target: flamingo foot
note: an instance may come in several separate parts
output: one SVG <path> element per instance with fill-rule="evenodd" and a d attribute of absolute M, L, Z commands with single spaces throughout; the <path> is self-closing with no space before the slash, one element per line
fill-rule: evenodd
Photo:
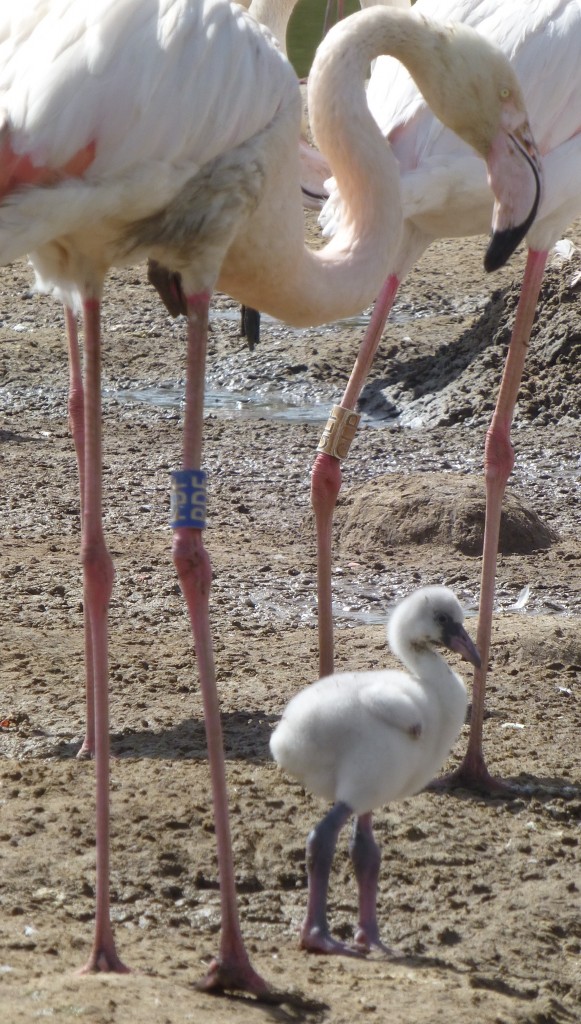
<path fill-rule="evenodd" d="M 376 951 L 389 958 L 400 958 L 404 955 L 396 949 L 387 945 L 381 940 L 377 928 L 364 928 L 359 926 L 355 934 L 355 948 L 362 953 L 365 954 Z"/>
<path fill-rule="evenodd" d="M 522 789 L 515 785 L 494 777 L 490 774 L 481 752 L 474 755 L 466 755 L 461 764 L 453 771 L 431 781 L 426 788 L 435 792 L 462 788 L 469 789 L 486 795 L 511 798 L 522 794 Z"/>
<path fill-rule="evenodd" d="M 258 1001 L 271 1002 L 281 1002 L 285 1000 L 282 994 L 276 993 L 262 977 L 255 971 L 247 957 L 239 958 L 235 960 L 227 961 L 217 958 L 212 961 L 206 974 L 196 985 L 197 990 L 218 994 L 231 991 L 246 992 L 256 997 Z"/>
<path fill-rule="evenodd" d="M 90 760 L 94 759 L 94 751 L 91 746 L 87 744 L 86 740 L 84 740 L 81 746 L 76 755 L 76 759 L 81 760 Z"/>
<path fill-rule="evenodd" d="M 365 953 L 363 949 L 355 948 L 338 940 L 333 939 L 329 932 L 324 930 L 319 926 L 304 927 L 301 933 L 300 947 L 308 952 L 327 955 L 344 955 L 354 957 L 360 957 Z"/>
<path fill-rule="evenodd" d="M 211 963 L 207 974 L 195 985 L 198 990 L 217 995 L 224 992 L 242 992 L 255 996 L 257 1002 L 272 1005 L 287 1005 L 295 1010 L 319 1012 L 327 1007 L 323 1004 L 305 996 L 297 990 L 284 991 L 273 989 L 254 971 L 249 962 L 244 965 L 232 963 L 228 965 L 216 958 Z"/>
<path fill-rule="evenodd" d="M 83 975 L 91 973 L 114 973 L 125 974 L 132 973 L 131 968 L 127 967 L 121 960 L 116 951 L 113 939 L 98 946 L 94 946 L 88 961 L 77 973 Z"/>

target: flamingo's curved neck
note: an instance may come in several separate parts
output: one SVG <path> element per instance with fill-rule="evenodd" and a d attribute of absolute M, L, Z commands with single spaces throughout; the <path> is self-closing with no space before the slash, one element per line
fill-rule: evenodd
<path fill-rule="evenodd" d="M 269 157 L 265 192 L 248 225 L 237 237 L 224 264 L 218 287 L 241 301 L 285 321 L 300 326 L 327 322 L 357 313 L 374 301 L 390 268 L 390 260 L 400 240 L 403 222 L 398 163 L 368 110 L 365 87 L 370 64 L 380 53 L 394 56 L 405 64 L 438 116 L 474 144 L 472 108 L 476 89 L 460 91 L 467 74 L 467 63 L 478 60 L 477 46 L 467 33 L 438 26 L 399 10 L 378 6 L 359 13 L 336 26 L 319 46 L 309 78 L 309 110 L 315 142 L 333 170 L 342 203 L 340 228 L 326 247 L 314 253 L 305 246 L 300 191 L 288 182 L 298 182 L 297 141 L 288 125 L 279 127 L 279 143 Z M 276 230 L 276 213 L 281 230 Z"/>
<path fill-rule="evenodd" d="M 397 643 L 391 639 L 390 645 L 393 652 L 411 674 L 418 679 L 428 678 L 431 686 L 436 678 L 448 678 L 452 671 L 446 661 L 439 652 L 429 644 L 415 645 L 399 637 Z"/>

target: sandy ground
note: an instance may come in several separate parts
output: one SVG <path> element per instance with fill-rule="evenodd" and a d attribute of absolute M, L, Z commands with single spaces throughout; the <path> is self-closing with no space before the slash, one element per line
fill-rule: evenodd
<path fill-rule="evenodd" d="M 243 931 L 255 965 L 288 999 L 276 1007 L 200 994 L 193 985 L 218 947 L 219 915 L 215 844 L 201 705 L 189 627 L 170 557 L 168 472 L 179 464 L 185 326 L 168 318 L 145 281 L 144 267 L 111 275 L 105 304 L 104 391 L 105 525 L 117 572 L 111 610 L 111 716 L 112 904 L 118 950 L 134 972 L 126 976 L 77 976 L 91 945 L 94 904 L 94 768 L 75 759 L 84 728 L 82 603 L 76 470 L 66 411 L 67 370 L 61 311 L 50 298 L 30 295 L 30 272 L 24 263 L 0 271 L 0 370 L 2 490 L 0 750 L 0 988 L 2 1020 L 10 1024 L 48 1019 L 103 1024 L 141 1024 L 388 1021 L 392 1024 L 555 1024 L 581 1020 L 579 825 L 581 814 L 581 569 L 578 426 L 581 398 L 578 377 L 581 322 L 574 259 L 550 265 L 515 426 L 516 463 L 502 542 L 484 746 L 492 771 L 523 786 L 515 800 L 489 799 L 461 790 L 445 796 L 427 792 L 377 812 L 375 828 L 384 853 L 378 915 L 385 940 L 402 951 L 402 959 L 311 957 L 298 949 L 297 933 L 306 903 L 305 838 L 324 808 L 278 771 L 269 756 L 268 737 L 287 699 L 317 675 L 314 533 L 309 504 L 309 472 L 327 406 L 339 398 L 363 330 L 357 323 L 298 333 L 267 321 L 254 354 L 238 336 L 236 307 L 219 296 L 212 322 L 209 387 L 238 393 L 235 403 L 217 399 L 206 420 L 206 462 L 210 477 L 210 523 L 206 536 L 215 571 L 212 612 Z M 395 663 L 386 648 L 383 619 L 398 596 L 425 582 L 453 585 L 469 611 L 468 628 L 475 636 L 483 507 L 480 480 L 485 425 L 493 406 L 524 257 L 491 279 L 481 271 L 483 239 L 434 246 L 407 281 L 361 404 L 366 417 L 344 468 L 344 487 L 337 519 L 335 579 L 337 666 L 362 669 Z M 330 917 L 335 934 L 349 940 L 356 917 L 356 897 L 345 837 L 338 850 L 331 888 Z M 275 391 L 287 415 L 252 404 Z M 466 729 L 450 759 L 456 764 L 466 744 Z"/>

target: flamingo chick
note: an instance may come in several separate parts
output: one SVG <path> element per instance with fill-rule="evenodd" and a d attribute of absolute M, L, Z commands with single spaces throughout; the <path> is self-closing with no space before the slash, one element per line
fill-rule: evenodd
<path fill-rule="evenodd" d="M 454 593 L 444 586 L 427 586 L 416 591 L 399 603 L 388 622 L 388 644 L 409 672 L 386 670 L 338 673 L 324 678 L 297 694 L 288 705 L 270 740 L 271 751 L 278 764 L 301 782 L 312 794 L 334 802 L 332 808 L 308 836 L 306 854 L 309 882 L 308 909 L 301 933 L 301 947 L 314 952 L 351 954 L 377 948 L 388 951 L 380 940 L 376 916 L 376 900 L 380 853 L 371 829 L 371 812 L 378 807 L 416 793 L 427 785 L 444 762 L 465 721 L 467 702 L 466 686 L 434 647 L 443 644 L 477 667 L 481 656 L 463 626 L 463 611 Z M 330 870 L 340 829 L 353 814 L 356 820 L 350 851 L 359 890 L 359 920 L 355 938 L 355 949 L 332 938 L 327 924 L 327 896 Z"/>

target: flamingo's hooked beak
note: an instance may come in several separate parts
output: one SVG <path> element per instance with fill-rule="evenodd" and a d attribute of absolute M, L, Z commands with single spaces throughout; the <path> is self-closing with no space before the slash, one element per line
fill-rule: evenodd
<path fill-rule="evenodd" d="M 471 638 L 464 628 L 460 624 L 455 624 L 454 631 L 449 633 L 443 640 L 450 649 L 460 654 L 464 660 L 469 662 L 479 669 L 481 666 L 481 660 L 479 652 Z"/>
<path fill-rule="evenodd" d="M 493 144 L 487 161 L 489 182 L 496 199 L 494 209 L 491 238 L 484 261 L 486 271 L 493 271 L 504 265 L 526 235 L 536 216 L 542 197 L 542 179 L 541 158 L 527 121 L 521 127 L 510 131 L 500 130 Z"/>

